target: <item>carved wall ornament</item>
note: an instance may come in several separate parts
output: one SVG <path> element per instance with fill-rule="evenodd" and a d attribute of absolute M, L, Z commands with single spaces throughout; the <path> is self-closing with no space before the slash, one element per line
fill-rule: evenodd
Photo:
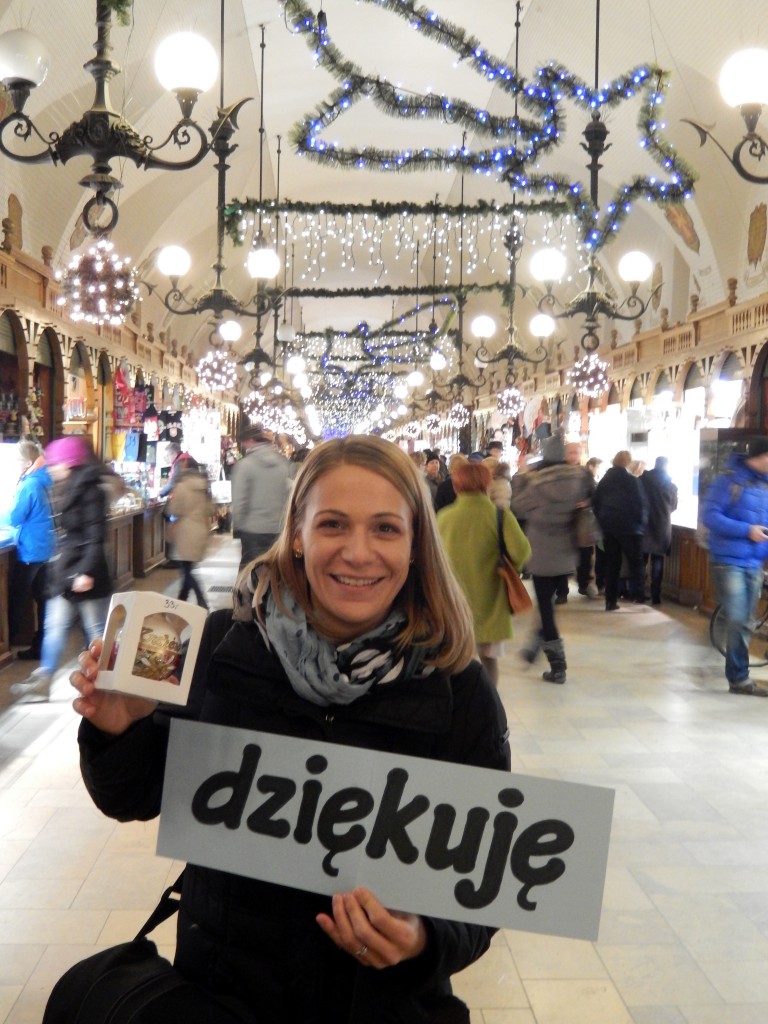
<path fill-rule="evenodd" d="M 657 312 L 661 302 L 663 286 L 663 268 L 661 262 L 657 261 L 654 267 L 652 278 L 651 287 L 653 292 L 652 307 Z"/>
<path fill-rule="evenodd" d="M 690 215 L 686 209 L 682 206 L 666 206 L 664 209 L 664 214 L 668 222 L 683 240 L 690 249 L 699 254 L 700 250 L 700 240 Z"/>
<path fill-rule="evenodd" d="M 752 211 L 749 222 L 747 248 L 747 258 L 750 266 L 756 267 L 760 262 L 764 254 L 768 224 L 768 214 L 766 203 L 761 202 Z"/>

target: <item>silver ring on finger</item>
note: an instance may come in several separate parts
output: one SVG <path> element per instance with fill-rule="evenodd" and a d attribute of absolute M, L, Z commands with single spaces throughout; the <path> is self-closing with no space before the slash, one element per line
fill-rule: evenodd
<path fill-rule="evenodd" d="M 354 954 L 355 957 L 360 958 L 366 954 L 368 950 L 368 946 L 364 943 Z"/>

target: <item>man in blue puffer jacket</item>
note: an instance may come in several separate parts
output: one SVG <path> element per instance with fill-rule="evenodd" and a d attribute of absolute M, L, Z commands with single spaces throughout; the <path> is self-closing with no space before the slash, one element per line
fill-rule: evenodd
<path fill-rule="evenodd" d="M 754 611 L 761 591 L 763 576 L 763 564 L 768 557 L 768 435 L 750 442 L 748 454 L 734 454 L 729 459 L 727 471 L 715 479 L 706 495 L 702 520 L 709 533 L 711 572 L 716 598 L 726 612 L 727 629 L 725 671 L 730 693 L 768 697 L 768 690 L 750 681 L 748 648 Z"/>
<path fill-rule="evenodd" d="M 30 592 L 37 607 L 37 629 L 30 648 L 17 652 L 17 658 L 37 660 L 40 656 L 45 607 L 46 566 L 54 551 L 55 536 L 49 496 L 52 480 L 44 464 L 41 450 L 33 441 L 21 441 L 17 446 L 20 474 L 13 505 L 8 515 L 8 524 L 15 528 L 16 557 L 10 587 L 13 598 L 9 605 L 9 631 L 12 645 L 20 629 Z"/>

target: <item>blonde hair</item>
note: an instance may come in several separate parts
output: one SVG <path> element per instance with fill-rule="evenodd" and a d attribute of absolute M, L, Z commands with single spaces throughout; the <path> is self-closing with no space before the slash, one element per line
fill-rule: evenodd
<path fill-rule="evenodd" d="M 613 466 L 627 469 L 631 465 L 632 459 L 631 453 L 625 449 L 621 451 L 617 452 L 612 461 Z"/>
<path fill-rule="evenodd" d="M 19 454 L 24 460 L 32 464 L 42 455 L 42 451 L 38 445 L 33 441 L 27 440 L 22 440 L 18 442 L 17 447 Z"/>
<path fill-rule="evenodd" d="M 434 512 L 421 475 L 411 459 L 396 445 L 375 436 L 353 436 L 325 441 L 311 452 L 296 477 L 281 534 L 271 549 L 243 570 L 247 573 L 261 566 L 254 604 L 260 622 L 264 594 L 269 586 L 279 607 L 281 587 L 289 589 L 314 628 L 322 630 L 313 608 L 303 559 L 294 557 L 293 542 L 302 527 L 312 489 L 323 475 L 341 466 L 355 466 L 377 474 L 393 485 L 406 502 L 411 513 L 413 534 L 412 563 L 406 580 L 393 605 L 405 614 L 406 621 L 395 642 L 399 651 L 415 644 L 429 649 L 428 663 L 452 673 L 460 671 L 473 659 L 475 649 L 471 611 L 449 564 L 437 530 Z"/>

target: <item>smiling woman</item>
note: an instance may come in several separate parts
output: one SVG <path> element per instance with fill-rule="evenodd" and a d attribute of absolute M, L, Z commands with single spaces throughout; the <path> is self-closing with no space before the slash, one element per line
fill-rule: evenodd
<path fill-rule="evenodd" d="M 201 722 L 489 768 L 509 769 L 506 720 L 498 697 L 473 654 L 472 616 L 439 542 L 433 510 L 419 470 L 397 446 L 378 438 L 356 436 L 325 442 L 312 451 L 298 474 L 278 541 L 240 574 L 233 611 L 211 614 L 200 652 L 189 709 Z M 201 989 L 200 1013 L 188 1022 L 205 1021 L 206 1000 L 225 990 L 228 1007 L 237 1004 L 243 1020 L 375 1024 L 389 1020 L 469 1023 L 468 1009 L 451 994 L 450 977 L 485 953 L 494 929 L 387 908 L 363 882 L 330 898 L 302 891 L 302 877 L 277 885 L 189 863 L 185 873 L 174 968 Z M 74 707 L 84 718 L 80 732 L 83 775 L 91 795 L 103 811 L 122 820 L 146 819 L 159 813 L 168 733 L 148 703 L 95 689 L 99 642 L 71 678 L 79 694 Z M 301 805 L 307 815 L 319 806 L 321 782 L 314 777 L 302 784 Z M 341 842 L 353 811 L 345 805 L 332 832 Z M 404 828 L 414 809 L 409 801 L 398 808 L 396 828 Z M 235 837 L 222 828 L 216 838 L 226 856 Z M 256 788 L 265 794 L 274 780 L 264 779 Z"/>

